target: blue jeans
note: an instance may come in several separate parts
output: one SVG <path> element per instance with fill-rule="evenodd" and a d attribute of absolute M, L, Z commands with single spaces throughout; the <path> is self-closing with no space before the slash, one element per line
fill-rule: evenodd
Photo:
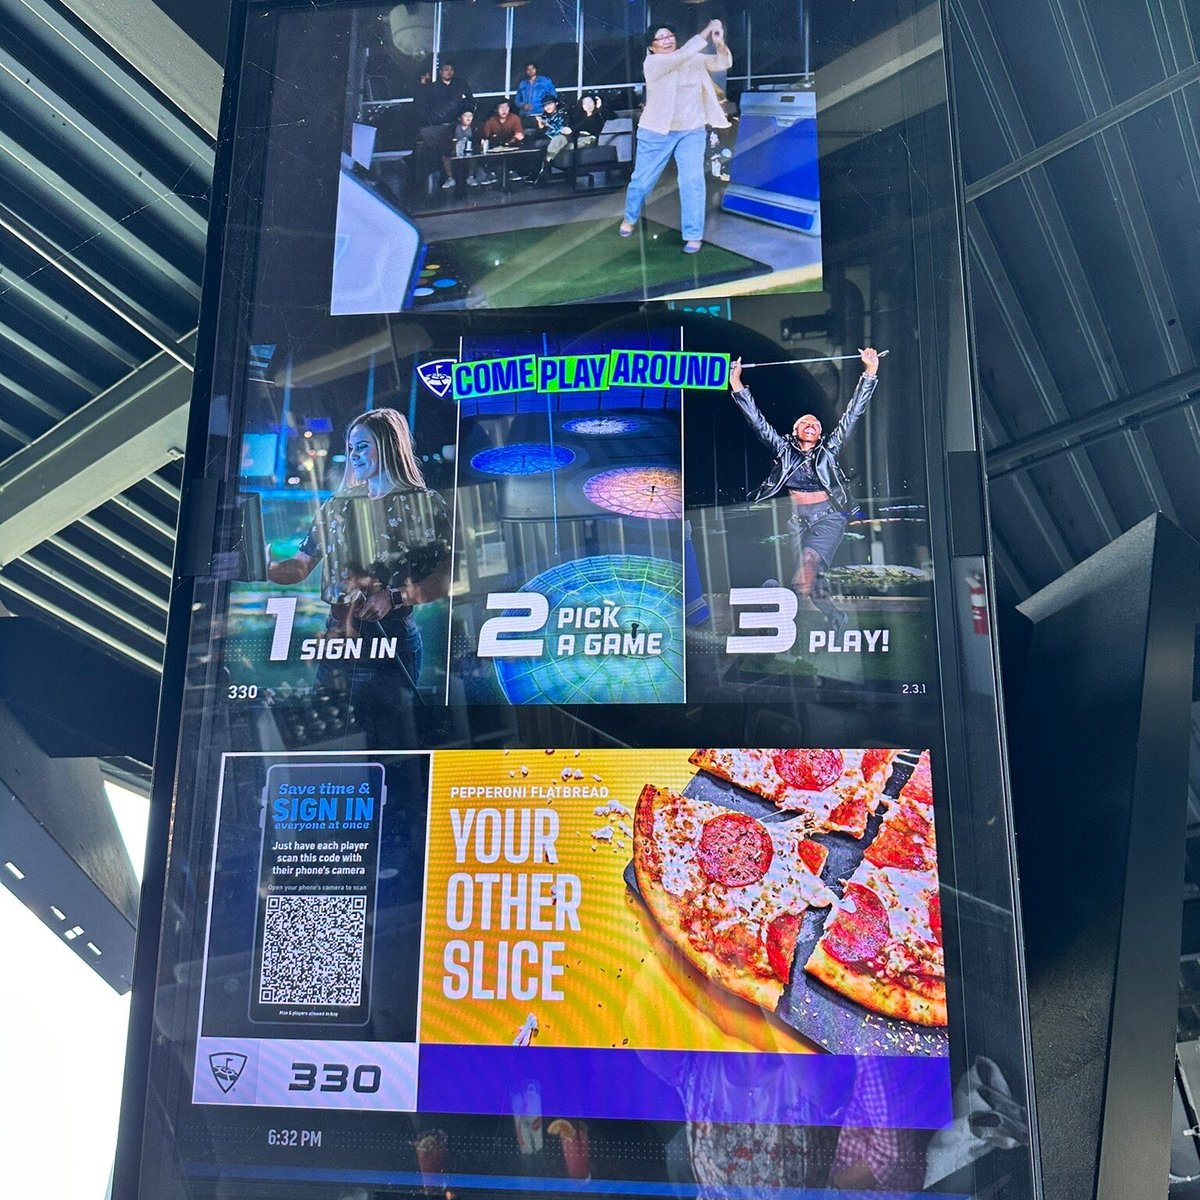
<path fill-rule="evenodd" d="M 638 220 L 644 203 L 672 157 L 676 160 L 681 210 L 681 231 L 685 241 L 699 241 L 703 238 L 706 200 L 706 185 L 704 173 L 704 155 L 708 132 L 703 127 L 695 130 L 675 131 L 662 134 L 639 128 L 637 132 L 637 152 L 635 168 L 627 190 L 624 218 L 631 225 Z"/>

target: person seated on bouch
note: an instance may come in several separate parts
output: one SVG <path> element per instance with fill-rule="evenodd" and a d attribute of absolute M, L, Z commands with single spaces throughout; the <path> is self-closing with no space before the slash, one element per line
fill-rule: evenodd
<path fill-rule="evenodd" d="M 571 124 L 573 131 L 572 144 L 578 147 L 584 147 L 596 144 L 608 116 L 602 112 L 602 101 L 598 94 L 589 93 L 582 96 L 571 118 Z"/>
<path fill-rule="evenodd" d="M 545 155 L 541 170 L 535 182 L 542 183 L 548 167 L 560 154 L 570 146 L 573 129 L 567 122 L 566 114 L 559 108 L 557 96 L 547 96 L 543 102 L 543 112 L 538 118 L 538 126 L 542 135 L 549 139 L 545 149 Z"/>
<path fill-rule="evenodd" d="M 493 112 L 482 125 L 481 138 L 487 142 L 489 150 L 502 148 L 519 146 L 525 138 L 524 125 L 519 116 L 513 111 L 509 99 L 501 99 Z"/>
<path fill-rule="evenodd" d="M 451 138 L 453 146 L 454 157 L 458 159 L 481 155 L 479 131 L 474 122 L 474 111 L 466 107 L 460 114 L 452 130 Z M 467 185 L 472 187 L 494 183 L 496 178 L 484 170 L 481 158 L 475 157 L 466 181 Z M 452 187 L 454 183 L 451 166 L 448 159 L 444 162 L 447 178 L 442 188 Z"/>

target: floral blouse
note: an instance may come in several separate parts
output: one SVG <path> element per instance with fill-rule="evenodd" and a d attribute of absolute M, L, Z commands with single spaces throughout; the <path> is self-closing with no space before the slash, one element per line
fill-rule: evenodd
<path fill-rule="evenodd" d="M 324 504 L 299 549 L 303 554 L 322 561 L 322 599 L 331 604 L 343 602 L 349 593 L 362 588 L 362 577 L 371 577 L 386 587 L 400 587 L 407 581 L 420 582 L 451 558 L 452 526 L 446 501 L 436 491 L 402 488 L 372 499 L 363 487 L 332 495 Z"/>

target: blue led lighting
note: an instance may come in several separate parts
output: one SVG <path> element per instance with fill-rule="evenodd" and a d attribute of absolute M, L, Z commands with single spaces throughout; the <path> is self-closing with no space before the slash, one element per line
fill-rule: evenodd
<path fill-rule="evenodd" d="M 628 434 L 646 428 L 646 422 L 636 418 L 604 415 L 573 418 L 563 423 L 563 431 L 578 435 L 589 436 L 606 436 Z"/>
<path fill-rule="evenodd" d="M 488 474 L 512 476 L 532 475 L 564 468 L 575 460 L 574 452 L 564 447 L 533 443 L 523 443 L 506 446 L 501 446 L 482 451 L 472 457 L 469 464 L 476 470 Z"/>

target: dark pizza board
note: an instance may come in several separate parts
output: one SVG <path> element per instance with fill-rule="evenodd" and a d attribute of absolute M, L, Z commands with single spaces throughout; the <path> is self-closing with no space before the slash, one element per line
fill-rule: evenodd
<path fill-rule="evenodd" d="M 808 907 L 797 940 L 793 972 L 775 1013 L 787 1025 L 830 1052 L 849 1055 L 944 1056 L 949 1052 L 946 1029 L 927 1027 L 873 1013 L 809 975 L 803 967 L 819 939 L 830 909 Z M 786 824 L 796 816 L 729 782 L 698 772 L 682 791 L 685 796 L 749 814 L 769 825 Z M 866 833 L 860 840 L 844 834 L 815 834 L 810 838 L 828 849 L 828 858 L 821 878 L 840 897 L 844 880 L 848 879 L 861 861 L 878 828 L 881 816 L 870 816 Z M 884 794 L 895 796 L 912 771 L 909 764 L 897 759 Z M 632 861 L 623 874 L 629 889 L 641 898 Z"/>

